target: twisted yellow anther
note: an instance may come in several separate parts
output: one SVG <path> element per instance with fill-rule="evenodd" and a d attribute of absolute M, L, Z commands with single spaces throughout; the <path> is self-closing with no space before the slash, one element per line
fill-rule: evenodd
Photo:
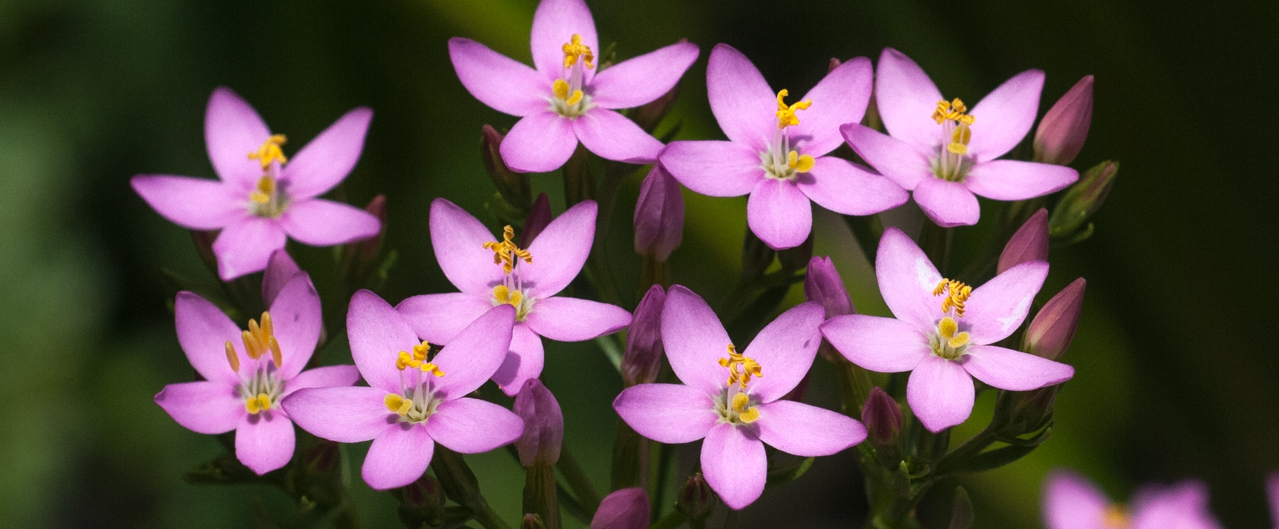
<path fill-rule="evenodd" d="M 580 34 L 573 34 L 569 43 L 562 45 L 562 50 L 565 56 L 564 61 L 564 68 L 570 68 L 581 58 L 586 69 L 594 69 L 594 56 L 590 47 L 582 44 L 582 38 Z"/>
<path fill-rule="evenodd" d="M 811 105 L 811 100 L 804 100 L 788 106 L 784 102 L 784 98 L 788 96 L 788 89 L 782 89 L 777 95 L 778 110 L 776 113 L 778 120 L 778 128 L 783 129 L 789 126 L 795 126 L 799 124 L 799 120 L 795 113 L 798 110 L 803 110 L 808 109 Z"/>
<path fill-rule="evenodd" d="M 974 121 L 974 117 L 966 114 L 967 109 L 962 100 L 955 98 L 952 103 L 944 100 L 939 101 L 937 108 L 933 113 L 932 117 L 936 123 L 941 124 L 947 120 L 953 121 L 967 125 L 971 125 Z"/>
<path fill-rule="evenodd" d="M 933 292 L 933 296 L 947 295 L 943 300 L 941 309 L 943 313 L 949 313 L 953 309 L 956 316 L 961 317 L 964 315 L 966 301 L 968 300 L 972 292 L 972 287 L 956 280 L 943 279 L 935 288 Z"/>
<path fill-rule="evenodd" d="M 517 258 L 522 259 L 527 263 L 532 264 L 532 255 L 525 249 L 519 249 L 513 240 L 514 236 L 514 231 L 512 227 L 508 225 L 504 227 L 503 235 L 504 239 L 502 242 L 492 241 L 483 243 L 483 248 L 494 251 L 494 264 L 501 264 L 505 274 L 509 274 L 513 269 Z"/>
<path fill-rule="evenodd" d="M 248 159 L 257 159 L 260 163 L 262 170 L 268 170 L 273 160 L 278 160 L 282 166 L 287 163 L 287 159 L 279 147 L 287 141 L 284 135 L 277 134 L 271 136 L 255 151 L 248 154 Z"/>
<path fill-rule="evenodd" d="M 242 331 L 241 336 L 247 354 L 254 360 L 261 358 L 266 353 L 270 353 L 273 364 L 278 368 L 282 366 L 282 353 L 279 345 L 273 334 L 273 327 L 269 312 L 263 312 L 261 318 L 261 326 L 256 320 L 250 319 L 247 330 Z M 233 349 L 228 341 L 228 359 L 230 360 Z M 238 364 L 238 359 L 232 363 L 233 367 Z"/>
<path fill-rule="evenodd" d="M 762 368 L 755 360 L 738 353 L 735 349 L 734 345 L 729 344 L 727 348 L 729 352 L 729 357 L 719 359 L 718 364 L 729 369 L 729 373 L 727 385 L 739 384 L 741 389 L 745 389 L 753 376 L 762 378 Z"/>
<path fill-rule="evenodd" d="M 410 368 L 419 369 L 424 373 L 428 372 L 438 377 L 442 377 L 446 375 L 440 368 L 433 363 L 427 362 L 430 347 L 429 343 L 424 341 L 414 346 L 411 354 L 404 351 L 399 352 L 395 365 L 398 370 L 403 371 Z"/>

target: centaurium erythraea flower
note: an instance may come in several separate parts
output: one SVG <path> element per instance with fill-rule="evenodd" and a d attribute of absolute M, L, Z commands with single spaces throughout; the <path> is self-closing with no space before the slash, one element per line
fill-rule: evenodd
<path fill-rule="evenodd" d="M 1040 163 L 997 159 L 1010 151 L 1024 138 L 1034 122 L 1044 78 L 1041 70 L 1028 70 L 1008 80 L 968 110 L 962 99 L 947 100 L 918 65 L 896 49 L 886 48 L 880 56 L 875 92 L 878 108 L 884 125 L 891 137 L 856 123 L 845 124 L 841 130 L 849 145 L 871 166 L 912 193 L 915 200 L 930 219 L 942 227 L 977 224 L 981 211 L 975 195 L 997 200 L 1021 200 L 1045 195 L 1064 188 L 1078 179 L 1078 172 L 1068 167 Z"/>
<path fill-rule="evenodd" d="M 1044 358 L 991 345 L 1009 336 L 1020 326 L 1048 273 L 1047 261 L 1029 261 L 1013 267 L 976 289 L 956 280 L 943 278 L 919 247 L 897 228 L 889 228 L 884 234 L 877 253 L 876 272 L 881 294 L 896 319 L 856 314 L 835 317 L 820 326 L 822 334 L 849 361 L 873 372 L 911 372 L 907 386 L 907 403 L 926 428 L 934 432 L 962 423 L 970 415 L 975 397 L 974 377 L 993 387 L 1023 392 L 1064 382 L 1073 376 L 1073 368 Z"/>
<path fill-rule="evenodd" d="M 482 453 L 515 441 L 523 432 L 523 422 L 516 414 L 494 403 L 466 397 L 487 381 L 502 362 L 510 341 L 515 309 L 506 305 L 494 308 L 480 316 L 433 356 L 431 344 L 421 341 L 397 311 L 371 291 L 362 290 L 353 295 L 346 321 L 353 359 L 368 387 L 314 388 L 296 392 L 282 403 L 301 428 L 319 437 L 346 444 L 373 440 L 362 467 L 362 477 L 373 489 L 381 490 L 408 485 L 422 476 L 432 458 L 435 442 L 459 453 Z"/>
<path fill-rule="evenodd" d="M 531 33 L 531 48 L 535 69 L 502 55 L 477 42 L 460 37 L 449 40 L 449 53 L 459 79 L 472 95 L 495 110 L 522 118 L 509 131 L 499 148 L 503 159 L 510 168 L 522 172 L 548 172 L 565 164 L 580 140 L 590 151 L 610 160 L 644 163 L 652 163 L 663 145 L 614 109 L 637 107 L 656 99 L 670 90 L 699 55 L 697 46 L 683 41 L 597 71 L 596 53 L 600 51 L 595 26 L 590 12 L 583 0 L 542 0 L 535 12 Z"/>
<path fill-rule="evenodd" d="M 576 277 L 587 259 L 593 241 L 597 206 L 592 200 L 579 203 L 554 219 L 523 249 L 517 245 L 514 230 L 508 225 L 501 235 L 495 236 L 474 217 L 448 200 L 436 198 L 431 205 L 429 224 L 432 245 L 443 273 L 461 292 L 455 293 L 418 295 L 405 300 L 396 307 L 422 339 L 435 343 L 450 343 L 455 335 L 477 317 L 496 305 L 507 304 L 516 308 L 516 321 L 509 355 L 492 379 L 510 396 L 519 391 L 526 379 L 539 377 L 543 367 L 544 353 L 541 337 L 570 342 L 587 340 L 617 331 L 630 323 L 630 313 L 614 305 L 556 295 Z"/>
<path fill-rule="evenodd" d="M 873 73 L 869 60 L 863 57 L 852 59 L 833 69 L 805 96 L 787 104 L 788 90 L 773 91 L 749 59 L 730 46 L 721 43 L 712 50 L 707 71 L 707 89 L 711 109 L 729 141 L 676 141 L 664 148 L 659 158 L 668 171 L 687 188 L 708 196 L 731 197 L 749 194 L 747 217 L 751 230 L 774 250 L 798 246 L 808 237 L 812 223 L 810 200 L 827 209 L 848 215 L 869 215 L 903 204 L 910 196 L 894 182 L 840 158 L 825 156 L 841 144 L 840 125 L 861 121 L 871 94 Z"/>
<path fill-rule="evenodd" d="M 1073 472 L 1058 470 L 1049 475 L 1045 482 L 1043 492 L 1043 515 L 1047 529 L 1221 529 L 1221 525 L 1208 510 L 1208 493 L 1203 483 L 1190 480 L 1166 487 L 1146 486 L 1135 495 L 1129 507 L 1111 503 L 1104 494 L 1084 478 Z"/>
<path fill-rule="evenodd" d="M 704 438 L 700 461 L 706 481 L 732 509 L 741 509 L 758 499 L 765 487 L 767 468 L 764 444 L 801 457 L 831 455 L 865 440 L 866 431 L 861 423 L 842 414 L 781 398 L 792 390 L 808 372 L 822 338 L 817 330 L 825 315 L 821 305 L 809 301 L 788 310 L 764 328 L 741 353 L 736 351 L 719 319 L 699 296 L 681 286 L 672 286 L 662 316 L 662 338 L 671 367 L 683 384 L 640 384 L 626 389 L 614 400 L 614 408 L 628 425 L 644 436 L 662 443 L 685 443 Z"/>
<path fill-rule="evenodd" d="M 137 175 L 130 180 L 135 191 L 163 217 L 181 226 L 192 230 L 221 230 L 212 248 L 217 257 L 219 275 L 224 281 L 265 269 L 270 255 L 285 245 L 287 236 L 314 247 L 343 244 L 377 235 L 381 225 L 376 217 L 356 207 L 317 198 L 339 184 L 357 163 L 372 114 L 371 110 L 362 106 L 347 113 L 289 159 L 282 151 L 286 136 L 272 133 L 253 108 L 231 90 L 224 87 L 216 89 L 210 97 L 205 118 L 205 137 L 209 157 L 220 180 L 161 175 Z"/>
<path fill-rule="evenodd" d="M 282 288 L 259 320 L 250 320 L 247 330 L 242 330 L 214 304 L 190 292 L 179 292 L 175 300 L 175 316 L 178 339 L 191 364 L 204 380 L 167 385 L 154 400 L 182 426 L 202 434 L 219 434 L 235 430 L 236 457 L 258 475 L 280 468 L 290 461 L 294 450 L 295 436 L 290 414 L 279 406 L 283 398 L 303 388 L 353 385 L 360 377 L 353 365 L 328 366 L 302 371 L 315 349 L 322 327 L 320 299 L 307 274 L 300 271 Z"/>

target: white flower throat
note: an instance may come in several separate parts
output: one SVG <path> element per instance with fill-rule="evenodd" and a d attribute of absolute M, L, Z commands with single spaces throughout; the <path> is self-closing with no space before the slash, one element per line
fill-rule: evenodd
<path fill-rule="evenodd" d="M 952 101 L 940 100 L 931 117 L 937 124 L 942 126 L 944 138 L 948 138 L 949 142 L 941 145 L 932 161 L 932 171 L 937 178 L 953 182 L 962 182 L 972 168 L 973 160 L 968 155 L 968 145 L 971 139 L 971 126 L 976 119 L 966 113 L 968 109 L 960 99 L 956 98 Z"/>
<path fill-rule="evenodd" d="M 737 352 L 734 346 L 730 343 L 727 347 L 730 357 L 717 360 L 720 366 L 727 368 L 729 372 L 725 392 L 715 398 L 716 410 L 720 417 L 719 421 L 729 423 L 738 426 L 750 424 L 758 420 L 760 412 L 750 397 L 745 391 L 749 383 L 753 377 L 762 378 L 762 367 L 755 360 Z"/>
<path fill-rule="evenodd" d="M 401 393 L 389 393 L 383 398 L 386 408 L 397 415 L 399 422 L 414 424 L 425 422 L 434 412 L 443 399 L 443 395 L 436 395 L 433 379 L 447 375 L 435 364 L 428 361 L 431 345 L 427 342 L 421 342 L 413 347 L 413 352 L 400 351 L 395 364 L 400 374 Z"/>

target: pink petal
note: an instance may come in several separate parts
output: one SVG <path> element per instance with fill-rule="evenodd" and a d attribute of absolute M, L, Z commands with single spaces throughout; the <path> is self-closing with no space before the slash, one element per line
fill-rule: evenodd
<path fill-rule="evenodd" d="M 248 195 L 231 186 L 218 181 L 175 176 L 153 175 L 137 175 L 130 180 L 133 189 L 154 209 L 166 219 L 185 228 L 197 230 L 210 230 L 219 229 L 248 215 Z"/>
<path fill-rule="evenodd" d="M 727 141 L 676 141 L 668 145 L 659 156 L 661 163 L 680 183 L 697 193 L 717 197 L 729 197 L 747 194 L 764 178 L 765 172 L 760 166 L 760 157 L 756 150 L 741 144 Z"/>
<path fill-rule="evenodd" d="M 965 179 L 965 184 L 970 191 L 984 197 L 999 200 L 1023 200 L 1049 194 L 1065 188 L 1078 180 L 1079 174 L 1075 169 L 1058 165 L 1012 160 L 996 160 L 975 165 Z"/>
<path fill-rule="evenodd" d="M 914 190 L 914 197 L 916 202 L 931 220 L 942 227 L 950 227 L 962 225 L 974 225 L 979 221 L 980 207 L 975 195 L 962 184 L 935 178 L 924 178 Z"/>
<path fill-rule="evenodd" d="M 1084 478 L 1072 471 L 1058 470 L 1048 476 L 1043 487 L 1043 509 L 1045 526 L 1049 529 L 1096 529 L 1103 527 L 1105 512 L 1110 503 L 1103 493 Z"/>
<path fill-rule="evenodd" d="M 796 185 L 810 200 L 827 209 L 841 214 L 862 216 L 878 213 L 904 204 L 909 198 L 909 193 L 890 179 L 872 173 L 843 159 L 832 157 L 819 157 L 810 172 L 797 175 Z"/>
<path fill-rule="evenodd" d="M 1026 70 L 1003 83 L 974 106 L 969 113 L 975 119 L 971 127 L 972 137 L 968 146 L 970 154 L 979 161 L 990 161 L 1008 152 L 1024 138 L 1033 124 L 1038 111 L 1039 100 L 1044 80 L 1044 73 L 1040 70 Z"/>
<path fill-rule="evenodd" d="M 881 54 L 877 70 L 877 79 L 875 91 L 877 106 L 886 129 L 893 137 L 920 147 L 931 148 L 941 144 L 942 127 L 930 118 L 943 96 L 928 76 L 914 61 L 895 49 L 885 48 Z"/>
<path fill-rule="evenodd" d="M 336 442 L 351 443 L 366 441 L 376 437 L 392 425 L 394 414 L 388 411 L 383 401 L 388 392 L 380 389 L 361 386 L 302 388 L 282 400 L 281 404 L 288 415 L 299 427 L 316 436 Z"/>
<path fill-rule="evenodd" d="M 463 293 L 449 293 L 445 294 L 429 294 L 410 297 L 401 302 L 396 308 L 421 339 L 433 343 L 448 343 L 463 329 L 481 315 L 494 308 L 490 301 L 474 295 Z"/>
<path fill-rule="evenodd" d="M 470 398 L 461 398 L 441 403 L 426 424 L 426 430 L 436 442 L 454 451 L 466 454 L 481 453 L 512 443 L 522 435 L 525 423 L 518 415 L 503 407 L 486 401 Z"/>
<path fill-rule="evenodd" d="M 811 204 L 807 196 L 792 183 L 766 177 L 758 183 L 750 195 L 747 206 L 747 219 L 750 229 L 771 248 L 778 250 L 796 247 L 803 243 L 811 233 L 812 221 Z"/>
<path fill-rule="evenodd" d="M 285 190 L 292 199 L 296 200 L 315 197 L 324 194 L 341 182 L 355 166 L 362 152 L 367 131 L 373 114 L 372 110 L 366 107 L 358 107 L 345 114 L 298 151 L 281 170 L 281 178 L 285 184 Z"/>
<path fill-rule="evenodd" d="M 758 406 L 760 417 L 754 424 L 759 427 L 759 437 L 761 441 L 783 452 L 804 457 L 811 457 L 832 455 L 862 442 L 867 437 L 867 430 L 860 422 L 836 412 L 789 400 L 781 400 Z"/>
<path fill-rule="evenodd" d="M 234 386 L 220 382 L 198 381 L 166 385 L 154 398 L 155 402 L 180 425 L 195 432 L 203 434 L 221 434 L 235 429 L 241 417 L 247 414 L 244 404 Z"/>
<path fill-rule="evenodd" d="M 522 117 L 550 107 L 547 97 L 551 94 L 551 86 L 545 77 L 532 68 L 496 52 L 482 44 L 468 39 L 455 37 L 449 40 L 448 45 L 450 58 L 460 81 L 471 94 L 487 106 L 504 113 Z"/>
<path fill-rule="evenodd" d="M 510 346 L 515 314 L 515 308 L 509 305 L 498 305 L 482 315 L 456 335 L 432 360 L 446 376 L 434 378 L 434 390 L 446 394 L 448 398 L 457 398 L 475 391 L 496 372 L 503 362 Z"/>
<path fill-rule="evenodd" d="M 679 384 L 654 384 L 638 384 L 623 390 L 613 402 L 613 406 L 619 415 L 630 427 L 643 436 L 661 443 L 674 444 L 691 442 L 705 437 L 719 419 L 712 396 L 702 389 Z"/>
<path fill-rule="evenodd" d="M 719 319 L 702 298 L 683 286 L 673 285 L 668 292 L 661 319 L 662 342 L 672 369 L 680 380 L 686 384 L 710 394 L 718 394 L 724 389 L 727 379 L 727 371 L 717 363 L 719 359 L 728 357 L 728 346 L 732 343 Z"/>
<path fill-rule="evenodd" d="M 284 390 L 284 395 L 287 396 L 298 390 L 312 388 L 319 388 L 353 386 L 361 377 L 357 367 L 353 365 L 335 365 L 314 368 L 302 372 L 288 381 Z"/>
<path fill-rule="evenodd" d="M 776 95 L 754 65 L 742 53 L 730 46 L 722 43 L 716 45 L 711 53 L 707 69 L 707 90 L 711 109 L 721 128 L 732 142 L 749 147 L 755 153 L 767 151 L 777 127 L 776 108 Z"/>
<path fill-rule="evenodd" d="M 254 187 L 262 172 L 259 162 L 248 158 L 248 154 L 257 151 L 271 135 L 267 126 L 252 107 L 229 88 L 219 87 L 212 93 L 206 110 L 205 123 L 205 136 L 208 153 L 215 170 L 221 179 L 246 192 Z"/>
<path fill-rule="evenodd" d="M 385 490 L 407 485 L 421 477 L 428 467 L 434 452 L 434 442 L 424 426 L 401 423 L 385 429 L 371 444 L 362 467 L 362 477 L 374 490 Z"/>
<path fill-rule="evenodd" d="M 929 153 L 924 148 L 884 134 L 856 123 L 849 123 L 840 129 L 847 142 L 859 156 L 883 175 L 895 182 L 904 189 L 913 190 L 922 181 L 933 177 Z"/>
<path fill-rule="evenodd" d="M 544 350 L 541 337 L 529 329 L 528 325 L 522 322 L 517 322 L 513 328 L 510 348 L 497 372 L 493 374 L 491 379 L 509 396 L 514 396 L 528 379 L 540 376 L 544 363 Z"/>
<path fill-rule="evenodd" d="M 254 415 L 244 414 L 236 429 L 235 442 L 237 459 L 247 467 L 259 475 L 278 469 L 286 465 L 292 457 L 295 446 L 295 435 L 293 424 L 284 414 L 267 411 Z"/>
<path fill-rule="evenodd" d="M 548 110 L 533 113 L 520 119 L 505 136 L 499 148 L 503 161 L 513 170 L 520 172 L 548 172 L 560 168 L 572 155 L 579 141 L 573 130 L 572 121 Z"/>
<path fill-rule="evenodd" d="M 868 105 L 872 90 L 873 73 L 870 61 L 864 57 L 856 57 L 842 64 L 828 74 L 811 90 L 796 101 L 811 100 L 813 104 L 809 109 L 796 113 L 801 122 L 790 130 L 793 145 L 798 145 L 801 153 L 816 157 L 824 155 L 835 149 L 843 140 L 839 130 L 842 125 L 861 122 Z"/>
<path fill-rule="evenodd" d="M 348 243 L 370 238 L 376 236 L 382 227 L 377 217 L 361 209 L 345 204 L 319 199 L 309 199 L 290 204 L 280 219 L 281 225 L 290 237 L 305 244 L 316 246 L 329 246 Z"/>
<path fill-rule="evenodd" d="M 975 398 L 975 389 L 970 375 L 956 362 L 929 355 L 923 359 L 910 375 L 907 386 L 907 400 L 912 410 L 926 428 L 934 433 L 966 421 L 971 413 Z"/>
<path fill-rule="evenodd" d="M 706 481 L 727 505 L 735 510 L 739 510 L 754 502 L 762 493 L 766 484 L 767 460 L 763 443 L 752 435 L 728 423 L 721 423 L 712 428 L 706 437 L 701 450 L 701 465 Z"/>
<path fill-rule="evenodd" d="M 183 291 L 175 296 L 175 323 L 178 340 L 193 368 L 206 380 L 232 386 L 239 383 L 239 376 L 232 370 L 225 351 L 225 343 L 230 342 L 239 350 L 241 346 L 241 329 L 215 305 L 193 293 Z M 250 361 L 243 353 L 239 352 L 240 364 L 246 364 Z"/>
<path fill-rule="evenodd" d="M 293 378 L 303 369 L 314 353 L 323 325 L 320 298 L 307 274 L 299 273 L 282 289 L 269 310 L 274 328 L 274 334 L 280 346 L 283 363 L 280 372 L 285 380 Z"/>
<path fill-rule="evenodd" d="M 643 488 L 634 487 L 615 491 L 604 498 L 591 521 L 589 529 L 647 529 L 650 521 L 650 504 Z"/>
<path fill-rule="evenodd" d="M 1279 473 L 1272 472 L 1267 478 L 1266 482 L 1267 496 L 1272 518 L 1276 526 L 1279 526 Z"/>
<path fill-rule="evenodd" d="M 658 154 L 663 149 L 663 144 L 644 131 L 636 124 L 615 111 L 602 108 L 595 108 L 571 121 L 575 133 L 588 150 L 606 159 L 636 164 L 647 164 L 656 161 Z"/>
<path fill-rule="evenodd" d="M 1046 261 L 1030 261 L 1013 267 L 973 291 L 966 304 L 966 311 L 960 321 L 969 325 L 972 342 L 983 345 L 997 342 L 1011 335 L 1023 322 L 1037 293 L 1047 276 L 1049 267 Z"/>
<path fill-rule="evenodd" d="M 499 240 L 485 226 L 463 209 L 443 198 L 437 198 L 431 202 L 429 224 L 432 247 L 441 269 L 450 282 L 464 293 L 484 299 L 492 297 L 492 288 L 502 282 L 503 270 L 501 265 L 494 263 L 494 251 L 484 248 L 484 243 Z"/>
<path fill-rule="evenodd" d="M 576 277 L 587 260 L 594 237 L 597 208 L 596 202 L 587 200 L 575 205 L 553 220 L 529 245 L 528 250 L 532 257 L 533 263 L 520 262 L 517 270 L 525 286 L 525 294 L 537 299 L 547 298 L 556 294 L 564 288 Z"/>
<path fill-rule="evenodd" d="M 789 393 L 807 374 L 821 342 L 821 335 L 818 327 L 824 320 L 825 309 L 817 302 L 806 302 L 784 312 L 762 329 L 741 354 L 758 362 L 762 369 L 762 376 L 751 381 L 747 391 L 762 402 L 771 402 Z M 726 368 L 723 374 L 727 376 Z"/>
<path fill-rule="evenodd" d="M 416 335 L 398 312 L 374 293 L 367 290 L 360 290 L 352 296 L 347 314 L 347 330 L 353 359 L 363 377 L 369 385 L 385 392 L 399 393 L 401 389 L 401 372 L 396 369 L 396 361 L 400 351 L 412 351 L 414 346 L 420 343 Z"/>
<path fill-rule="evenodd" d="M 283 248 L 287 240 L 285 232 L 277 220 L 255 217 L 247 217 L 230 224 L 223 229 L 213 244 L 212 248 L 218 260 L 219 276 L 224 282 L 248 274 L 264 270 L 272 253 Z"/>
<path fill-rule="evenodd" d="M 844 356 L 852 363 L 872 371 L 890 373 L 909 371 L 916 368 L 923 359 L 931 354 L 927 336 L 916 324 L 897 319 L 855 314 L 833 317 L 821 326 L 822 335 Z"/>
<path fill-rule="evenodd" d="M 539 300 L 535 303 L 533 310 L 527 316 L 527 323 L 531 329 L 538 334 L 556 341 L 569 342 L 589 340 L 600 336 L 614 333 L 630 324 L 632 315 L 625 310 L 613 305 L 594 301 L 564 297 L 552 297 Z"/>
<path fill-rule="evenodd" d="M 590 11 L 583 0 L 542 0 L 535 11 L 531 32 L 531 47 L 534 63 L 538 71 L 552 80 L 560 78 L 565 74 L 562 45 L 570 42 L 572 35 L 577 34 L 581 36 L 582 44 L 588 47 L 596 54 L 601 53 L 595 27 Z M 585 70 L 589 82 L 592 70 Z"/>
<path fill-rule="evenodd" d="M 275 300 L 279 293 L 300 269 L 296 263 L 284 249 L 273 252 L 269 259 L 262 281 L 262 295 L 263 303 L 269 306 Z"/>
<path fill-rule="evenodd" d="M 1170 486 L 1142 487 L 1132 501 L 1132 529 L 1223 529 L 1221 525 L 1210 512 L 1208 506 L 1208 492 L 1205 483 L 1195 480 L 1186 480 Z"/>
<path fill-rule="evenodd" d="M 921 249 L 899 229 L 891 227 L 885 230 L 878 249 L 875 268 L 879 289 L 885 302 L 896 317 L 921 329 L 930 329 L 941 317 L 941 299 L 931 294 L 943 278 Z"/>
<path fill-rule="evenodd" d="M 590 85 L 594 88 L 593 102 L 602 108 L 615 109 L 636 107 L 653 101 L 673 88 L 699 55 L 699 49 L 695 44 L 684 42 L 664 47 L 649 53 L 623 61 L 599 72 Z"/>
<path fill-rule="evenodd" d="M 1062 383 L 1073 376 L 1075 370 L 1070 366 L 1029 354 L 989 345 L 975 345 L 970 347 L 962 360 L 963 367 L 972 376 L 993 387 L 1013 391 L 1027 391 Z"/>

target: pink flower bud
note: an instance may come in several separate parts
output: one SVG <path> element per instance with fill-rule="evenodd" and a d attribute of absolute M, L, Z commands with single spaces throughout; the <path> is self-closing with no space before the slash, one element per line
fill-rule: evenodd
<path fill-rule="evenodd" d="M 589 525 L 590 529 L 647 529 L 650 517 L 649 512 L 650 508 L 648 499 L 643 489 L 637 487 L 617 490 L 604 498 Z"/>
<path fill-rule="evenodd" d="M 524 421 L 525 425 L 523 433 L 515 442 L 521 464 L 527 468 L 536 465 L 551 466 L 557 462 L 560 456 L 564 428 L 562 411 L 558 403 L 550 391 L 546 389 L 538 379 L 528 379 L 515 398 L 514 410 Z"/>
<path fill-rule="evenodd" d="M 366 206 L 365 211 L 377 217 L 380 222 L 381 228 L 377 236 L 355 244 L 357 251 L 356 256 L 361 270 L 365 270 L 371 265 L 376 265 L 375 261 L 381 249 L 385 236 L 387 227 L 386 196 L 379 193 Z"/>
<path fill-rule="evenodd" d="M 520 235 L 519 248 L 528 248 L 536 236 L 542 232 L 551 221 L 553 217 L 549 202 L 549 199 L 545 193 L 540 193 L 531 206 L 530 211 Z"/>
<path fill-rule="evenodd" d="M 718 502 L 718 497 L 711 488 L 699 471 L 689 478 L 679 493 L 677 498 L 676 509 L 691 519 L 698 520 L 706 518 L 712 511 Z"/>
<path fill-rule="evenodd" d="M 817 302 L 823 306 L 827 319 L 837 316 L 856 313 L 855 308 L 841 278 L 830 257 L 823 256 L 812 258 L 809 262 L 804 283 L 804 292 L 807 301 Z"/>
<path fill-rule="evenodd" d="M 1008 269 L 1024 262 L 1047 259 L 1049 248 L 1048 219 L 1048 213 L 1046 209 L 1041 208 L 1026 221 L 1014 234 L 1006 245 L 998 260 L 997 273 L 1002 273 Z"/>
<path fill-rule="evenodd" d="M 660 285 L 654 285 L 648 291 L 635 309 L 632 321 L 628 329 L 626 345 L 621 365 L 622 376 L 626 387 L 638 384 L 655 382 L 661 363 L 663 348 L 660 329 L 661 325 L 661 316 L 666 297 L 665 293 Z"/>
<path fill-rule="evenodd" d="M 1086 284 L 1086 280 L 1080 277 L 1048 301 L 1031 322 L 1025 334 L 1022 349 L 1026 352 L 1054 361 L 1065 352 L 1074 336 L 1079 321 Z"/>
<path fill-rule="evenodd" d="M 828 69 L 828 73 L 835 70 L 837 68 L 842 64 L 841 60 L 837 58 L 831 58 L 829 62 Z"/>
<path fill-rule="evenodd" d="M 863 407 L 861 418 L 868 431 L 868 439 L 878 450 L 891 449 L 896 450 L 903 422 L 901 406 L 879 387 L 872 388 Z"/>
<path fill-rule="evenodd" d="M 539 515 L 532 513 L 526 513 L 521 520 L 521 529 L 546 529 L 546 526 Z"/>
<path fill-rule="evenodd" d="M 1069 165 L 1076 157 L 1082 148 L 1090 125 L 1093 103 L 1093 76 L 1089 75 L 1080 80 L 1048 110 L 1037 129 L 1034 141 L 1035 161 L 1060 165 Z"/>
<path fill-rule="evenodd" d="M 665 169 L 661 164 L 656 164 L 642 183 L 633 219 L 635 230 L 635 250 L 639 255 L 652 254 L 658 261 L 665 262 L 671 253 L 681 243 L 684 220 L 684 205 L 679 184 Z"/>
<path fill-rule="evenodd" d="M 281 290 L 300 269 L 296 262 L 282 249 L 271 253 L 263 278 L 261 287 L 262 293 L 263 306 L 269 308 Z"/>

